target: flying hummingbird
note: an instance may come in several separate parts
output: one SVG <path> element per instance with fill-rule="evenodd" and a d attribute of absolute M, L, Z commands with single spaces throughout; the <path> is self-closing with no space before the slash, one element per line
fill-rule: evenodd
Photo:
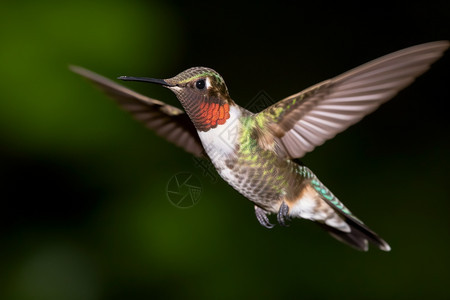
<path fill-rule="evenodd" d="M 268 228 L 273 228 L 267 215 L 276 214 L 278 223 L 284 227 L 291 218 L 302 218 L 314 221 L 329 232 L 335 238 L 357 249 L 367 251 L 369 241 L 383 251 L 390 251 L 390 246 L 360 220 L 331 193 L 311 170 L 300 163 L 298 159 L 360 120 L 414 81 L 416 77 L 422 74 L 440 57 L 450 45 L 449 41 L 437 41 L 414 46 L 379 58 L 286 98 L 257 113 L 253 113 L 238 105 L 232 100 L 222 77 L 214 70 L 204 67 L 193 67 L 169 79 L 121 76 L 120 80 L 148 82 L 161 85 L 173 91 L 183 106 L 183 110 L 139 94 L 97 74 L 77 66 L 70 66 L 71 70 L 90 80 L 107 94 L 116 100 L 120 106 L 158 134 L 196 156 L 209 158 L 222 178 L 240 193 L 254 203 L 256 217 L 260 224 Z M 236 134 L 229 134 L 232 129 Z"/>

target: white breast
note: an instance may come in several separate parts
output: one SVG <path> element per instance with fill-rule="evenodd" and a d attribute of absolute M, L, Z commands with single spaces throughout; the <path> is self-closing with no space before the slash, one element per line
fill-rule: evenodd
<path fill-rule="evenodd" d="M 238 137 L 241 126 L 239 119 L 242 114 L 239 108 L 233 105 L 230 108 L 230 118 L 223 124 L 209 130 L 205 132 L 198 132 L 201 141 L 208 155 L 214 163 L 218 160 L 224 160 L 229 156 L 234 154 L 235 150 L 235 146 L 238 141 Z"/>

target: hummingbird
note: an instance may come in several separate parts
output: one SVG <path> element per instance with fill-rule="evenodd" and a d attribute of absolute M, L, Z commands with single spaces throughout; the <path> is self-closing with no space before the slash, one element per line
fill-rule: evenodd
<path fill-rule="evenodd" d="M 323 81 L 296 94 L 287 97 L 257 113 L 250 112 L 233 101 L 222 76 L 212 69 L 204 67 L 193 67 L 167 79 L 158 79 L 143 77 L 121 76 L 117 78 L 124 81 L 137 81 L 161 85 L 175 93 L 184 110 L 142 95 L 93 72 L 78 66 L 70 66 L 71 70 L 88 79 L 116 101 L 123 108 L 159 135 L 196 156 L 209 158 L 222 178 L 235 189 L 254 204 L 256 218 L 263 227 L 270 228 L 274 227 L 268 216 L 274 213 L 279 224 L 286 227 L 292 218 L 301 218 L 314 221 L 336 239 L 358 250 L 367 251 L 369 242 L 383 251 L 390 251 L 390 245 L 354 215 L 318 178 L 311 170 L 300 162 L 300 158 L 355 123 L 393 97 L 428 69 L 432 63 L 439 59 L 450 45 L 449 41 L 437 41 L 418 45 L 395 52 L 369 62 L 328 80 Z"/>

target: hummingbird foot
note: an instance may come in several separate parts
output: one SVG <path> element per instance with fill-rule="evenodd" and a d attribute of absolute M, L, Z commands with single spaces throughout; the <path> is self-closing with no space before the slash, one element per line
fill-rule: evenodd
<path fill-rule="evenodd" d="M 277 216 L 278 223 L 282 226 L 288 227 L 286 226 L 288 226 L 286 222 L 291 220 L 290 219 L 288 214 L 289 212 L 289 208 L 287 204 L 283 201 L 279 209 Z"/>
<path fill-rule="evenodd" d="M 266 211 L 259 207 L 255 205 L 255 211 L 256 217 L 260 224 L 266 228 L 270 229 L 274 227 L 274 225 L 270 223 L 268 218 L 267 215 L 268 214 Z"/>

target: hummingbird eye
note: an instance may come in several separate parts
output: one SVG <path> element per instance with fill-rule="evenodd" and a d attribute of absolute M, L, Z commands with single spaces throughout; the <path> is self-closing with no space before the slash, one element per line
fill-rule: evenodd
<path fill-rule="evenodd" d="M 204 89 L 206 85 L 205 80 L 206 79 L 201 79 L 195 82 L 197 83 L 195 84 L 196 88 L 200 90 Z"/>

